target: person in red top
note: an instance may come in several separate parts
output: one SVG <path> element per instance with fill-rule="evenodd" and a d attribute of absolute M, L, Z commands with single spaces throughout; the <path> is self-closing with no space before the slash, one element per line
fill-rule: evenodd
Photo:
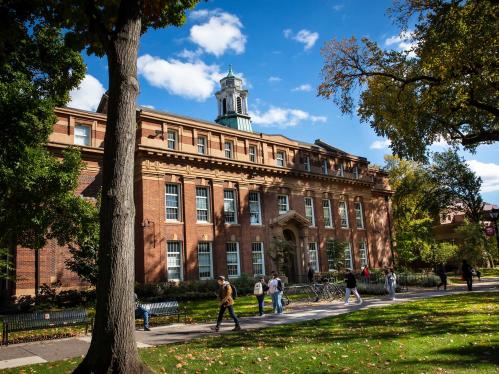
<path fill-rule="evenodd" d="M 368 280 L 370 275 L 369 270 L 367 265 L 365 265 L 361 273 L 363 277 L 367 280 Z"/>

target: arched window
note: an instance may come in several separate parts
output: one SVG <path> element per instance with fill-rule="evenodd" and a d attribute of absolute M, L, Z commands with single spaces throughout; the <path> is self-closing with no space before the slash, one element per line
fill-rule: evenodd
<path fill-rule="evenodd" d="M 241 114 L 242 112 L 242 101 L 240 97 L 237 97 L 236 101 L 237 105 L 237 112 Z"/>
<path fill-rule="evenodd" d="M 222 104 L 223 115 L 225 115 L 227 112 L 227 105 L 226 100 L 224 97 Z"/>

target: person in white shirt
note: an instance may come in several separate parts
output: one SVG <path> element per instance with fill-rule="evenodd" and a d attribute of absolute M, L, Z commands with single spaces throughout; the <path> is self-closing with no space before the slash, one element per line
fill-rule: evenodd
<path fill-rule="evenodd" d="M 269 295 L 271 296 L 272 300 L 273 307 L 274 313 L 281 314 L 283 313 L 282 298 L 283 288 L 283 284 L 280 278 L 279 279 L 275 270 L 272 274 L 272 279 L 269 283 Z"/>

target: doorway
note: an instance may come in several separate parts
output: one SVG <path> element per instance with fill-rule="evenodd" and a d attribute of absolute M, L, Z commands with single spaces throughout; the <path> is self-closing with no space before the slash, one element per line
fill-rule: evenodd
<path fill-rule="evenodd" d="M 289 283 L 296 283 L 298 280 L 297 268 L 296 263 L 296 237 L 294 233 L 288 229 L 283 230 L 283 235 L 284 239 L 288 242 L 289 246 L 284 260 L 284 271 Z"/>

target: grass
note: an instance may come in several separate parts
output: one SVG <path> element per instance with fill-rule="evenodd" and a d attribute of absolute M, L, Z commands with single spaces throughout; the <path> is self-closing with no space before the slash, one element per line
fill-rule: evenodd
<path fill-rule="evenodd" d="M 234 334 L 197 339 L 192 342 L 139 350 L 142 359 L 158 373 L 270 373 L 387 373 L 490 373 L 499 371 L 499 293 L 467 293 L 423 300 L 380 308 L 374 308 L 320 320 Z M 69 360 L 9 370 L 5 373 L 66 373 L 72 370 L 80 359 Z"/>
<path fill-rule="evenodd" d="M 499 267 L 494 267 L 496 268 L 484 268 L 480 269 L 481 273 L 481 277 L 486 278 L 499 278 Z"/>

